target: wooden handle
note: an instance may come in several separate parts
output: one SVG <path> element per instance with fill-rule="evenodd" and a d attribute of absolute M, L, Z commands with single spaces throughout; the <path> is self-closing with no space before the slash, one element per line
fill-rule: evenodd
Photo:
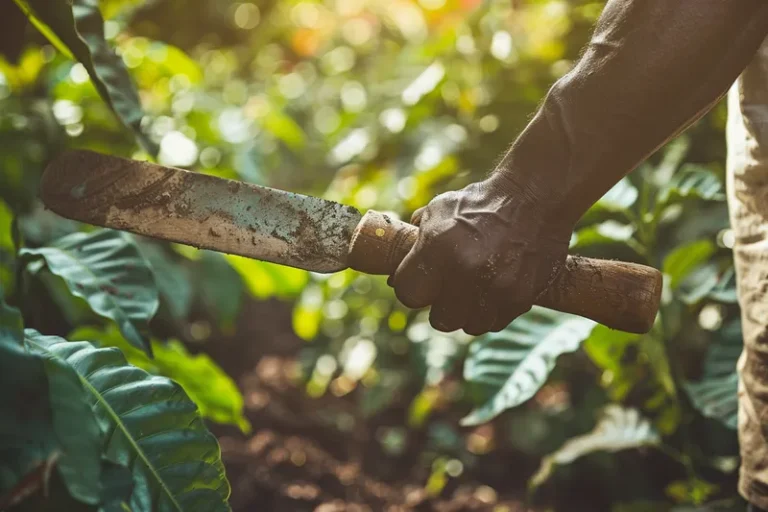
<path fill-rule="evenodd" d="M 650 267 L 632 263 L 568 256 L 565 269 L 536 303 L 540 306 L 589 318 L 614 329 L 641 334 L 648 332 L 654 323 L 659 306 L 662 287 L 662 277 L 659 271 Z M 418 237 L 417 227 L 374 211 L 367 211 L 353 234 L 348 261 L 351 268 L 369 274 L 388 275 L 392 273 L 414 245 Z"/>

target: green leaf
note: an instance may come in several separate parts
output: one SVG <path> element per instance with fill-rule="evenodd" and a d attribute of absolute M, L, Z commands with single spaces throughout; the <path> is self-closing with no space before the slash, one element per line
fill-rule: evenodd
<path fill-rule="evenodd" d="M 583 344 L 584 351 L 597 366 L 604 370 L 609 370 L 615 374 L 620 373 L 622 368 L 622 362 L 626 349 L 630 346 L 637 343 L 641 335 L 611 329 L 602 325 L 598 325 L 592 331 L 590 335 Z"/>
<path fill-rule="evenodd" d="M 676 290 L 685 277 L 696 268 L 710 259 L 715 252 L 716 248 L 713 242 L 709 240 L 698 240 L 679 246 L 666 256 L 662 265 L 663 273 L 668 276 L 670 288 Z"/>
<path fill-rule="evenodd" d="M 89 339 L 103 347 L 115 347 L 121 350 L 130 364 L 143 369 L 152 374 L 168 377 L 180 385 L 198 407 L 202 416 L 209 418 L 219 423 L 236 425 L 245 433 L 250 432 L 250 424 L 243 414 L 244 400 L 235 382 L 227 375 L 225 371 L 205 354 L 194 355 L 189 353 L 181 342 L 174 340 L 164 343 L 152 340 L 153 359 L 148 358 L 144 353 L 127 343 L 116 328 L 111 326 L 103 331 L 92 328 L 80 328 L 69 335 L 68 339 Z"/>
<path fill-rule="evenodd" d="M 84 388 L 77 375 L 69 365 L 47 354 L 41 354 L 49 387 L 49 397 L 53 418 L 53 426 L 59 446 L 64 453 L 58 464 L 59 471 L 73 497 L 84 503 L 95 504 L 101 500 L 101 491 L 99 483 L 101 478 L 101 449 L 102 435 Z M 29 348 L 29 340 L 25 335 L 25 345 Z"/>
<path fill-rule="evenodd" d="M 502 332 L 481 337 L 471 345 L 463 374 L 468 381 L 492 386 L 496 391 L 486 403 L 462 420 L 462 425 L 475 425 L 489 421 L 505 410 L 518 406 L 532 397 L 544 385 L 558 358 L 562 354 L 576 351 L 593 330 L 597 323 L 588 319 L 537 307 L 520 317 Z"/>
<path fill-rule="evenodd" d="M 709 297 L 715 300 L 723 303 L 732 304 L 738 303 L 738 294 L 735 269 L 732 265 L 720 276 L 716 284 L 709 293 Z"/>
<path fill-rule="evenodd" d="M 158 308 L 158 291 L 150 268 L 133 241 L 121 232 L 109 230 L 97 230 L 90 233 L 74 233 L 56 241 L 50 246 L 34 249 L 23 249 L 20 254 L 27 262 L 43 258 L 50 272 L 63 278 L 72 293 L 86 300 L 95 313 L 116 321 L 126 339 L 135 346 L 151 354 L 148 332 L 148 324 Z"/>
<path fill-rule="evenodd" d="M 287 299 L 297 297 L 308 281 L 309 272 L 303 270 L 233 255 L 226 255 L 225 257 L 231 266 L 239 273 L 251 294 L 257 298 L 264 299 L 274 296 Z"/>
<path fill-rule="evenodd" d="M 132 472 L 127 467 L 112 463 L 105 459 L 102 459 L 102 493 L 101 506 L 99 512 L 125 512 L 129 500 L 134 488 Z"/>
<path fill-rule="evenodd" d="M 0 389 L 11 390 L 0 394 L 0 494 L 17 483 L 20 478 L 53 456 L 57 459 L 56 466 L 71 496 L 83 503 L 97 504 L 101 497 L 101 431 L 90 406 L 90 402 L 76 373 L 66 364 L 45 354 L 36 354 L 30 350 L 23 333 L 20 313 L 3 302 L 0 293 Z"/>
<path fill-rule="evenodd" d="M 689 164 L 683 166 L 680 171 L 675 174 L 665 187 L 659 191 L 656 209 L 657 215 L 666 207 L 689 199 L 711 201 L 725 201 L 721 180 L 711 171 L 704 167 Z"/>
<path fill-rule="evenodd" d="M 147 242 L 138 242 L 137 246 L 140 252 L 150 265 L 158 288 L 159 293 L 170 313 L 177 320 L 186 320 L 192 304 L 192 280 L 185 267 L 178 262 L 172 260 L 160 245 Z"/>
<path fill-rule="evenodd" d="M 718 285 L 719 279 L 718 275 L 719 271 L 719 266 L 713 262 L 696 268 L 687 275 L 679 284 L 679 293 L 682 301 L 688 305 L 696 304 L 706 297 L 711 296 L 715 293 L 715 289 Z"/>
<path fill-rule="evenodd" d="M 719 331 L 716 339 L 710 347 L 705 360 L 702 377 L 699 381 L 684 383 L 684 388 L 688 394 L 695 408 L 705 416 L 716 420 L 728 427 L 735 430 L 737 426 L 738 400 L 738 375 L 736 371 L 738 361 L 743 349 L 741 322 L 737 320 L 725 326 Z"/>
<path fill-rule="evenodd" d="M 571 241 L 570 248 L 574 250 L 590 247 L 597 245 L 607 245 L 619 243 L 626 243 L 630 242 L 635 231 L 634 226 L 609 220 L 604 222 L 586 227 L 576 232 Z M 633 246 L 633 244 L 628 245 Z"/>
<path fill-rule="evenodd" d="M 648 446 L 654 446 L 660 444 L 660 437 L 647 419 L 643 418 L 637 410 L 624 408 L 613 404 L 606 407 L 600 420 L 594 430 L 585 435 L 573 438 L 566 442 L 560 449 L 544 458 L 538 471 L 531 479 L 531 485 L 535 487 L 540 485 L 547 480 L 557 466 L 567 465 L 584 456 L 596 452 L 616 452 L 624 450 Z"/>
<path fill-rule="evenodd" d="M 279 110 L 272 108 L 266 115 L 263 120 L 263 128 L 285 144 L 287 147 L 296 152 L 301 151 L 306 144 L 305 135 L 301 127 L 287 114 Z"/>
<path fill-rule="evenodd" d="M 66 1 L 34 0 L 14 0 L 41 32 L 63 53 L 78 60 L 85 68 L 99 94 L 126 126 L 132 129 L 141 145 L 151 154 L 157 155 L 157 147 L 142 131 L 141 124 L 143 113 L 138 94 L 121 58 L 110 48 L 105 39 L 104 30 L 104 21 L 98 8 L 98 0 L 70 0 Z"/>
<path fill-rule="evenodd" d="M 668 187 L 674 176 L 679 170 L 690 150 L 691 142 L 689 137 L 682 135 L 669 142 L 662 150 L 662 158 L 657 167 L 651 168 L 649 165 L 644 173 L 644 178 L 660 189 Z"/>
<path fill-rule="evenodd" d="M 637 189 L 626 176 L 613 186 L 594 206 L 595 209 L 613 212 L 619 212 L 624 211 L 632 207 L 638 199 L 639 193 Z"/>
<path fill-rule="evenodd" d="M 49 398 L 49 389 L 42 360 L 27 353 L 23 347 L 23 331 L 20 314 L 0 301 L 0 385 L 4 391 L 0 396 L 0 498 L 18 484 L 21 479 L 48 459 L 57 448 L 52 422 L 52 413 Z M 7 495 L 6 500 L 13 498 Z"/>
<path fill-rule="evenodd" d="M 227 261 L 222 254 L 201 250 L 202 256 L 195 271 L 196 278 L 194 283 L 196 287 L 196 293 L 201 299 L 205 306 L 213 315 L 223 330 L 231 330 L 237 319 L 245 293 L 245 285 L 241 276 Z"/>
<path fill-rule="evenodd" d="M 220 451 L 216 439 L 206 428 L 194 404 L 179 386 L 166 378 L 151 375 L 143 370 L 129 365 L 119 350 L 112 348 L 94 348 L 89 342 L 69 342 L 58 337 L 44 336 L 32 330 L 26 330 L 27 343 L 39 353 L 45 353 L 73 367 L 88 393 L 103 429 L 111 434 L 104 439 L 103 451 L 110 461 L 128 466 L 133 472 L 134 488 L 129 505 L 132 510 L 203 512 L 230 510 L 227 501 L 230 490 L 220 458 Z"/>

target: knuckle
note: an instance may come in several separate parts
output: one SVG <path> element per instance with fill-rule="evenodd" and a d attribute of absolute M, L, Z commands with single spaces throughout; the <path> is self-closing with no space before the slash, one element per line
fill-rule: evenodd
<path fill-rule="evenodd" d="M 462 327 L 461 322 L 454 316 L 447 315 L 442 311 L 434 307 L 430 314 L 430 325 L 436 330 L 441 332 L 448 333 L 458 330 Z"/>
<path fill-rule="evenodd" d="M 424 297 L 420 297 L 416 287 L 399 285 L 395 284 L 395 294 L 398 300 L 405 306 L 411 309 L 419 309 L 428 306 L 429 304 Z"/>
<path fill-rule="evenodd" d="M 491 331 L 489 327 L 471 326 L 466 326 L 464 329 L 465 333 L 471 336 L 481 336 Z"/>
<path fill-rule="evenodd" d="M 438 320 L 430 320 L 432 327 L 439 332 L 448 333 L 454 332 L 460 328 L 460 326 L 454 326 L 449 323 Z"/>

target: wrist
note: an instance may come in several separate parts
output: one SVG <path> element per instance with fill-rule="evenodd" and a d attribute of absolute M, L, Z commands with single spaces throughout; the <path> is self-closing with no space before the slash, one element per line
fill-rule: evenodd
<path fill-rule="evenodd" d="M 498 167 L 486 180 L 487 186 L 493 195 L 501 198 L 505 209 L 512 209 L 511 217 L 520 217 L 515 223 L 522 222 L 527 223 L 531 228 L 543 233 L 552 234 L 551 238 L 569 240 L 579 217 L 573 218 L 562 214 L 562 202 L 557 192 L 552 190 L 548 191 L 535 181 L 522 179 Z"/>

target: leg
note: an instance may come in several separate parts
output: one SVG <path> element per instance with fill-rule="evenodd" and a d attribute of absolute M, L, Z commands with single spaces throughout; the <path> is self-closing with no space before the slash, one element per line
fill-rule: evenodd
<path fill-rule="evenodd" d="M 739 379 L 739 438 L 742 461 L 740 472 L 739 492 L 752 506 L 753 511 L 768 510 L 768 42 L 732 88 L 729 98 L 728 145 L 728 198 L 731 222 L 736 241 L 734 249 L 744 340 L 744 349 L 738 365 Z"/>

